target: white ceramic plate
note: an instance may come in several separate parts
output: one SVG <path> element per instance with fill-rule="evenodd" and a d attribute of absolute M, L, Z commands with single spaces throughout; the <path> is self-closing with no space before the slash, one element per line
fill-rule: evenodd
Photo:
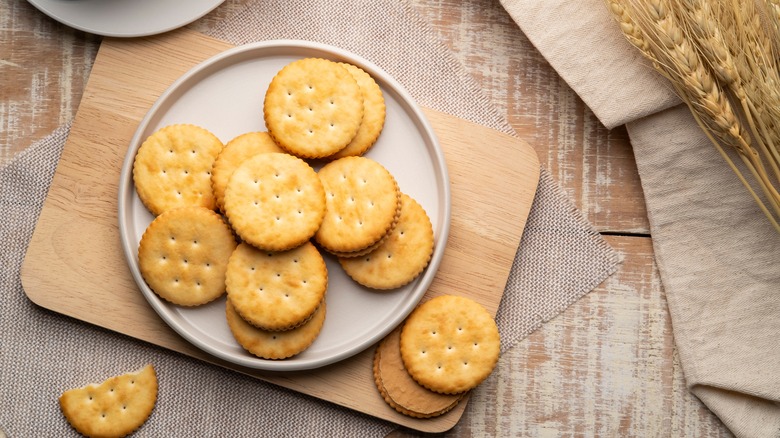
<path fill-rule="evenodd" d="M 413 309 L 427 290 L 442 259 L 450 227 L 450 190 L 447 169 L 438 141 L 424 115 L 401 85 L 375 65 L 355 55 L 333 47 L 301 41 L 271 41 L 241 46 L 224 52 L 198 65 L 176 81 L 155 103 L 140 124 L 131 142 L 122 168 L 119 187 L 119 225 L 123 249 L 136 283 L 152 307 L 173 329 L 190 342 L 213 355 L 235 364 L 256 369 L 288 371 L 317 368 L 349 357 L 369 347 L 395 328 Z M 387 109 L 385 127 L 377 142 L 365 155 L 384 165 L 395 177 L 402 191 L 417 200 L 426 210 L 432 221 L 435 237 L 434 255 L 427 269 L 412 283 L 396 290 L 381 292 L 361 287 L 347 276 L 334 258 L 324 253 L 328 269 L 327 317 L 320 335 L 308 349 L 295 357 L 277 361 L 260 359 L 248 353 L 235 342 L 224 318 L 225 297 L 199 308 L 184 308 L 164 302 L 148 288 L 138 270 L 137 249 L 141 236 L 153 218 L 137 197 L 132 180 L 132 167 L 135 154 L 142 141 L 162 126 L 175 123 L 193 123 L 207 128 L 225 142 L 243 133 L 266 130 L 261 109 L 265 92 L 274 75 L 286 64 L 302 57 L 318 57 L 351 63 L 362 68 L 374 77 L 384 93 Z"/>
<path fill-rule="evenodd" d="M 219 6 L 225 0 L 28 0 L 28 2 L 53 19 L 76 29 L 104 36 L 121 37 L 137 37 L 163 33 L 191 23 Z"/>

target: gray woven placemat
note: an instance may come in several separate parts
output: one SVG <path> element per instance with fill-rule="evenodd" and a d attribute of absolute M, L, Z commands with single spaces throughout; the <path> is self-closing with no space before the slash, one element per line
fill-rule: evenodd
<path fill-rule="evenodd" d="M 68 132 L 67 124 L 27 149 L 0 170 L 0 296 L 0 424 L 11 437 L 46 436 L 77 436 L 58 411 L 57 398 L 62 391 L 153 363 L 158 371 L 160 388 L 158 404 L 150 419 L 134 436 L 384 436 L 394 428 L 393 424 L 177 354 L 40 308 L 26 298 L 20 282 L 20 268 Z M 335 45 L 359 54 L 385 69 L 405 86 L 419 103 L 513 135 L 508 123 L 496 112 L 447 49 L 432 38 L 429 30 L 408 5 L 389 0 L 367 4 L 358 1 L 322 2 L 261 0 L 248 4 L 246 8 L 214 30 L 213 35 L 236 44 L 265 39 L 307 39 Z M 589 291 L 616 269 L 617 255 L 571 205 L 544 168 L 539 187 L 497 317 L 505 351 Z M 499 378 L 490 378 L 483 386 L 502 385 Z"/>

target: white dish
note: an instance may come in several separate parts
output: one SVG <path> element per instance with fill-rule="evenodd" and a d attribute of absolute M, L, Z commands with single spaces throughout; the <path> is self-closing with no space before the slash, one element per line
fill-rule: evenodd
<path fill-rule="evenodd" d="M 232 363 L 255 369 L 289 371 L 317 368 L 345 359 L 366 349 L 390 332 L 412 311 L 427 290 L 435 275 L 443 255 L 450 227 L 450 189 L 446 164 L 436 136 L 422 112 L 402 86 L 375 65 L 355 55 L 334 47 L 306 42 L 285 40 L 256 43 L 230 49 L 200 64 L 181 77 L 162 94 L 141 122 L 129 146 L 121 173 L 119 188 L 119 222 L 121 242 L 133 276 L 143 295 L 165 322 L 191 343 L 211 354 Z M 277 361 L 260 359 L 248 353 L 235 342 L 224 317 L 225 297 L 199 308 L 184 308 L 164 302 L 148 288 L 138 270 L 137 251 L 140 238 L 153 217 L 138 199 L 132 180 L 132 169 L 135 153 L 144 139 L 161 127 L 175 123 L 193 123 L 209 129 L 225 142 L 243 133 L 265 130 L 261 107 L 265 92 L 273 76 L 286 64 L 302 57 L 318 57 L 351 63 L 362 68 L 374 77 L 384 93 L 387 109 L 385 127 L 377 142 L 365 155 L 384 165 L 395 177 L 402 191 L 417 200 L 425 209 L 432 221 L 435 237 L 434 253 L 427 269 L 410 284 L 396 290 L 380 292 L 361 287 L 346 275 L 333 257 L 324 254 L 328 268 L 327 315 L 321 334 L 309 348 L 297 356 Z"/>
<path fill-rule="evenodd" d="M 58 0 L 27 0 L 36 8 L 53 19 L 76 29 L 104 36 L 121 37 L 137 37 L 163 33 L 191 23 L 219 6 L 225 0 Z"/>

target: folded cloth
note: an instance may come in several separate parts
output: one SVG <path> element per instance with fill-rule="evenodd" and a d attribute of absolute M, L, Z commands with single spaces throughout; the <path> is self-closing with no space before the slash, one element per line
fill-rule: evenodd
<path fill-rule="evenodd" d="M 655 253 L 670 310 L 675 340 L 688 387 L 739 437 L 778 437 L 780 431 L 780 238 L 732 171 L 694 120 L 687 107 L 678 106 L 627 124 L 648 206 Z"/>
<path fill-rule="evenodd" d="M 67 125 L 33 145 L 0 170 L 0 209 L 5 213 L 0 225 L 0 385 L 4 389 L 0 422 L 11 436 L 64 436 L 71 431 L 55 407 L 57 396 L 64 390 L 128 371 L 150 361 L 157 367 L 160 378 L 159 399 L 152 417 L 139 432 L 139 436 L 289 436 L 293 430 L 296 436 L 384 436 L 394 428 L 392 424 L 161 349 L 37 308 L 25 298 L 19 277 L 22 261 L 69 130 Z M 381 66 L 403 84 L 419 103 L 513 135 L 513 131 L 474 84 L 444 45 L 432 39 L 430 30 L 407 3 L 389 0 L 367 3 L 356 1 L 257 0 L 247 3 L 246 7 L 214 29 L 211 35 L 236 44 L 265 39 L 307 39 L 334 45 L 354 52 Z M 575 209 L 544 168 L 536 196 L 498 314 L 504 351 L 591 290 L 616 269 L 617 255 Z M 509 372 L 497 372 L 474 392 L 471 404 L 492 402 L 488 396 L 512 377 Z M 491 424 L 471 424 L 471 432 L 476 436 L 490 434 Z M 512 368 L 502 359 L 498 371 Z"/>
<path fill-rule="evenodd" d="M 743 186 L 704 135 L 689 112 L 670 91 L 670 86 L 625 39 L 603 0 L 566 1 L 502 0 L 502 5 L 547 60 L 608 128 L 627 123 L 646 202 L 656 259 L 667 298 L 675 341 L 688 387 L 739 437 L 780 437 L 780 309 L 780 238 Z"/>
<path fill-rule="evenodd" d="M 637 50 L 631 50 L 607 8 L 604 0 L 564 1 L 500 0 L 504 7 L 530 41 L 606 127 L 610 129 L 681 103 L 665 80 L 648 65 Z"/>

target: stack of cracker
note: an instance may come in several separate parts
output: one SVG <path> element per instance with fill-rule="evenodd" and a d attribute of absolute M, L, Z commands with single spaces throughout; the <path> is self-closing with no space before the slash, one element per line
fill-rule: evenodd
<path fill-rule="evenodd" d="M 203 127 L 187 124 L 169 125 L 152 134 L 138 149 L 133 169 L 134 183 L 141 201 L 156 216 L 140 239 L 138 254 L 140 272 L 151 289 L 163 299 L 180 306 L 199 306 L 227 294 L 225 315 L 234 338 L 247 351 L 264 359 L 284 359 L 302 352 L 314 342 L 325 322 L 328 275 L 323 253 L 336 257 L 346 273 L 363 286 L 378 290 L 396 289 L 412 281 L 428 266 L 433 250 L 434 237 L 431 222 L 421 205 L 401 191 L 393 175 L 379 163 L 362 155 L 374 145 L 385 124 L 385 105 L 381 89 L 369 74 L 354 65 L 307 57 L 284 66 L 271 81 L 262 106 L 267 132 L 250 132 L 237 136 L 225 144 Z M 318 172 L 312 167 L 314 162 L 325 163 Z"/>
<path fill-rule="evenodd" d="M 401 327 L 390 333 L 376 348 L 373 367 L 375 383 L 380 394 L 387 404 L 402 414 L 418 418 L 429 418 L 441 415 L 454 408 L 467 392 L 476 387 L 492 373 L 499 358 L 500 339 L 496 323 L 484 307 L 469 298 L 451 295 L 444 295 L 433 298 L 417 307 L 409 316 Z"/>

